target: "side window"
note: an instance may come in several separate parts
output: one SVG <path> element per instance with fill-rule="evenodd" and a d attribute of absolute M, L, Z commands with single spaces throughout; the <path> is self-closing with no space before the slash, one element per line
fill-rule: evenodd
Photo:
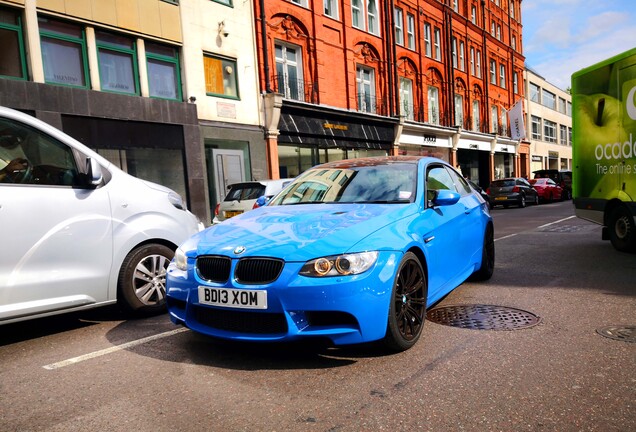
<path fill-rule="evenodd" d="M 451 169 L 448 169 L 456 189 L 462 197 L 471 194 L 472 190 L 469 185 L 468 182 L 455 171 Z"/>
<path fill-rule="evenodd" d="M 43 185 L 72 186 L 76 184 L 78 172 L 72 150 L 67 146 L 51 137 L 31 128 L 7 119 L 0 119 L 0 183 L 28 184 Z"/>
<path fill-rule="evenodd" d="M 434 199 L 437 191 L 445 189 L 453 191 L 456 191 L 453 181 L 448 171 L 442 166 L 433 166 L 427 170 L 426 187 L 426 196 L 428 201 Z"/>

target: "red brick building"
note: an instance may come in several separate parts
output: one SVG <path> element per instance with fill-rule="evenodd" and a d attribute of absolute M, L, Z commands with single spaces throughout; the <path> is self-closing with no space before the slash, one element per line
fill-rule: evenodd
<path fill-rule="evenodd" d="M 383 154 L 432 154 L 461 167 L 464 174 L 486 185 L 495 177 L 529 174 L 529 145 L 509 138 L 507 111 L 522 98 L 524 61 L 522 51 L 521 0 L 310 0 L 255 0 L 257 47 L 264 104 L 270 176 L 294 176 L 317 163 L 338 159 Z"/>

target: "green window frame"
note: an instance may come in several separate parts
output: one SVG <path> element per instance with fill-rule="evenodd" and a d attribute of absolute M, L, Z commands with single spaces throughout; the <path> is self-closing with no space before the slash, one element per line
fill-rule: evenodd
<path fill-rule="evenodd" d="M 135 39 L 130 37 L 114 33 L 96 30 L 96 41 L 100 80 L 102 91 L 116 93 L 132 95 L 140 95 L 140 90 L 136 44 Z"/>
<path fill-rule="evenodd" d="M 211 0 L 214 1 L 216 3 L 222 4 L 226 6 L 234 8 L 233 7 L 233 1 L 231 0 Z"/>
<path fill-rule="evenodd" d="M 208 54 L 204 54 L 204 69 L 206 89 L 206 95 L 238 100 L 240 99 L 238 80 L 236 73 L 237 69 L 237 63 L 235 59 Z"/>
<path fill-rule="evenodd" d="M 40 40 L 45 78 L 45 83 L 65 86 L 85 88 L 90 88 L 90 81 L 87 54 L 87 49 L 85 29 L 81 26 L 40 16 L 38 20 L 40 32 Z"/>
<path fill-rule="evenodd" d="M 0 7 L 0 46 L 2 46 L 3 53 L 0 57 L 0 77 L 14 79 L 25 80 L 28 78 L 21 13 L 17 10 L 9 8 Z"/>
<path fill-rule="evenodd" d="M 146 65 L 148 78 L 149 96 L 153 98 L 182 101 L 182 88 L 178 48 L 152 42 L 146 41 Z"/>

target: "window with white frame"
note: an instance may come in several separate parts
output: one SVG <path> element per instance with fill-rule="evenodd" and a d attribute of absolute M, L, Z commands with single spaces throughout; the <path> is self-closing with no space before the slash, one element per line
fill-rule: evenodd
<path fill-rule="evenodd" d="M 459 0 L 453 0 L 453 10 L 458 13 L 459 11 Z"/>
<path fill-rule="evenodd" d="M 508 125 L 507 112 L 506 110 L 502 108 L 501 113 L 501 131 L 502 135 L 507 136 L 508 134 Z"/>
<path fill-rule="evenodd" d="M 464 125 L 463 98 L 463 95 L 455 93 L 454 97 L 455 119 L 455 125 L 458 126 L 463 127 Z"/>
<path fill-rule="evenodd" d="M 465 71 L 465 57 L 464 50 L 465 46 L 463 41 L 460 41 L 459 48 L 459 68 L 461 71 Z"/>
<path fill-rule="evenodd" d="M 560 125 L 560 144 L 562 145 L 566 145 L 568 144 L 567 127 L 566 125 Z"/>
<path fill-rule="evenodd" d="M 552 121 L 544 119 L 544 140 L 548 142 L 554 143 L 557 141 L 556 134 L 556 123 Z"/>
<path fill-rule="evenodd" d="M 531 127 L 532 139 L 537 140 L 541 140 L 542 137 L 541 132 L 541 119 L 535 115 L 531 116 Z"/>
<path fill-rule="evenodd" d="M 413 14 L 407 13 L 407 48 L 414 50 L 415 50 L 415 18 Z"/>
<path fill-rule="evenodd" d="M 477 23 L 477 10 L 475 5 L 474 4 L 471 8 L 471 22 L 476 25 Z"/>
<path fill-rule="evenodd" d="M 412 80 L 404 77 L 400 77 L 400 91 L 401 113 L 409 120 L 414 120 L 413 88 L 413 84 Z"/>
<path fill-rule="evenodd" d="M 494 133 L 498 133 L 498 107 L 492 104 L 491 109 L 491 132 Z"/>
<path fill-rule="evenodd" d="M 480 131 L 480 104 L 479 100 L 473 100 L 472 113 L 472 126 L 474 131 Z"/>
<path fill-rule="evenodd" d="M 378 35 L 379 34 L 378 15 L 377 4 L 377 0 L 367 0 L 367 32 Z"/>
<path fill-rule="evenodd" d="M 432 56 L 432 52 L 431 31 L 431 27 L 430 23 L 425 23 L 424 26 L 424 33 L 425 49 L 425 53 L 426 57 L 430 57 Z"/>
<path fill-rule="evenodd" d="M 499 67 L 499 84 L 502 88 L 506 88 L 506 69 L 504 64 L 500 64 Z"/>
<path fill-rule="evenodd" d="M 300 47 L 279 42 L 275 44 L 276 73 L 277 91 L 289 99 L 304 101 L 304 96 L 303 74 L 302 63 L 302 52 Z"/>
<path fill-rule="evenodd" d="M 475 76 L 475 51 L 474 47 L 471 47 L 470 50 L 470 72 L 472 76 Z"/>
<path fill-rule="evenodd" d="M 496 34 L 496 38 L 499 40 L 501 40 L 501 25 L 497 24 Z"/>
<path fill-rule="evenodd" d="M 495 23 L 494 21 L 491 21 L 491 36 L 495 37 L 495 27 L 496 29 Z"/>
<path fill-rule="evenodd" d="M 308 7 L 308 0 L 291 0 L 291 2 L 306 8 Z"/>
<path fill-rule="evenodd" d="M 563 98 L 559 97 L 558 100 L 559 100 L 558 111 L 561 113 L 565 114 L 566 112 L 566 100 Z"/>
<path fill-rule="evenodd" d="M 336 0 L 323 0 L 324 10 L 324 15 L 336 19 L 338 19 L 339 15 L 338 10 L 338 1 Z"/>
<path fill-rule="evenodd" d="M 517 94 L 519 93 L 518 80 L 518 72 L 514 72 L 513 75 L 513 91 L 516 95 Z"/>
<path fill-rule="evenodd" d="M 441 59 L 441 34 L 440 29 L 436 27 L 434 30 L 434 59 L 440 61 Z"/>
<path fill-rule="evenodd" d="M 439 93 L 439 88 L 432 86 L 428 86 L 428 123 L 439 125 L 440 123 L 440 116 Z"/>
<path fill-rule="evenodd" d="M 540 90 L 539 86 L 531 82 L 529 84 L 529 92 L 530 100 L 533 102 L 540 103 Z"/>
<path fill-rule="evenodd" d="M 510 17 L 514 19 L 515 17 L 515 5 L 513 0 L 510 0 L 509 5 L 509 11 Z"/>
<path fill-rule="evenodd" d="M 403 12 L 402 9 L 396 7 L 394 10 L 394 20 L 395 42 L 399 45 L 403 46 L 404 44 L 403 16 Z"/>
<path fill-rule="evenodd" d="M 494 60 L 490 60 L 490 83 L 495 85 L 497 84 L 496 65 L 496 61 Z"/>
<path fill-rule="evenodd" d="M 476 75 L 479 79 L 480 78 L 482 77 L 481 68 L 481 53 L 478 49 L 476 52 Z"/>
<path fill-rule="evenodd" d="M 554 110 L 556 110 L 556 95 L 553 93 L 545 89 L 542 89 L 542 104 L 545 106 Z"/>
<path fill-rule="evenodd" d="M 364 30 L 365 28 L 363 16 L 364 15 L 363 4 L 363 0 L 351 0 L 352 16 L 352 26 L 356 28 Z"/>
<path fill-rule="evenodd" d="M 511 45 L 512 49 L 516 51 L 516 36 L 514 35 L 512 36 Z"/>
<path fill-rule="evenodd" d="M 357 72 L 356 83 L 357 81 L 358 110 L 371 113 L 376 113 L 375 86 L 375 78 L 373 69 L 362 66 L 357 66 Z"/>
<path fill-rule="evenodd" d="M 452 54 L 452 64 L 453 68 L 457 69 L 458 65 L 457 40 L 454 36 L 452 39 L 452 48 L 451 46 Z"/>

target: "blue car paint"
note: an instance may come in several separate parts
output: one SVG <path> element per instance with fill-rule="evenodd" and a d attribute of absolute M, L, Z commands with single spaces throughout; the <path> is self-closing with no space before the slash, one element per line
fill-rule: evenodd
<path fill-rule="evenodd" d="M 188 272 L 177 269 L 172 263 L 168 270 L 167 283 L 168 306 L 171 320 L 204 334 L 224 338 L 258 341 L 288 340 L 303 337 L 328 337 L 336 345 L 371 341 L 383 338 L 386 331 L 390 298 L 398 266 L 403 255 L 410 250 L 423 257 L 428 281 L 428 306 L 432 305 L 461 283 L 481 266 L 483 239 L 486 225 L 492 221 L 486 205 L 473 194 L 461 197 L 455 192 L 441 190 L 435 206 L 426 208 L 423 179 L 427 164 L 436 159 L 424 158 L 420 160 L 417 190 L 414 202 L 402 204 L 304 204 L 285 206 L 266 205 L 213 226 L 194 236 L 181 246 L 188 258 Z M 251 334 L 226 331 L 206 326 L 195 320 L 192 311 L 197 307 L 228 310 L 224 307 L 199 305 L 198 286 L 264 290 L 268 292 L 268 311 L 253 310 L 249 313 L 284 313 L 288 328 L 286 334 Z M 232 271 L 241 257 L 276 257 L 286 261 L 281 274 L 275 282 L 267 285 L 241 285 L 233 278 L 222 284 L 202 280 L 194 269 L 196 256 L 209 254 L 232 257 Z M 345 253 L 380 251 L 377 263 L 363 274 L 322 278 L 302 276 L 297 273 L 305 262 L 320 257 Z M 351 314 L 357 323 L 326 327 L 307 327 L 303 315 L 312 311 L 337 311 Z M 245 251 L 240 256 L 233 254 L 237 246 L 245 246 Z"/>

